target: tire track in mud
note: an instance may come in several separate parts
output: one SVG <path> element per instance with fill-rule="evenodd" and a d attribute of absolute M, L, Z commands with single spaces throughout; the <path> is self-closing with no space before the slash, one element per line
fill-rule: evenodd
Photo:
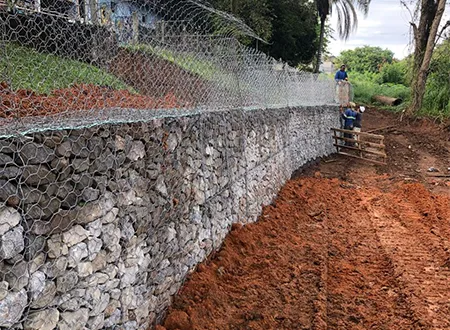
<path fill-rule="evenodd" d="M 380 195 L 378 200 L 374 199 L 369 209 L 372 214 L 372 221 L 377 231 L 378 238 L 393 262 L 396 276 L 400 281 L 410 306 L 414 313 L 416 321 L 415 325 L 424 329 L 446 330 L 450 329 L 450 293 L 448 289 L 448 284 L 450 277 L 450 271 L 445 261 L 449 259 L 445 246 L 448 242 L 447 238 L 432 228 L 432 221 L 423 223 L 423 218 L 430 215 L 416 202 L 427 201 L 429 204 L 427 209 L 436 216 L 436 205 L 432 202 L 436 199 L 422 190 L 422 199 L 410 200 L 411 191 L 406 188 L 395 190 L 391 196 Z M 415 188 L 420 191 L 422 186 L 416 184 Z"/>
<path fill-rule="evenodd" d="M 416 329 L 414 315 L 406 301 L 404 293 L 395 277 L 394 268 L 391 260 L 384 250 L 377 236 L 376 229 L 372 226 L 371 217 L 367 206 L 359 190 L 346 188 L 331 192 L 329 192 L 351 202 L 343 204 L 341 200 L 336 207 L 341 209 L 341 214 L 329 219 L 329 251 L 328 272 L 327 323 L 328 329 L 356 330 L 371 329 L 389 330 Z"/>

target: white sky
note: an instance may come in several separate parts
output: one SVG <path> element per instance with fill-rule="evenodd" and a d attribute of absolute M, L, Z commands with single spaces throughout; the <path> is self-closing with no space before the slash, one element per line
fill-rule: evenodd
<path fill-rule="evenodd" d="M 408 55 L 412 50 L 410 43 L 410 15 L 408 11 L 400 5 L 400 0 L 372 0 L 370 7 L 368 16 L 366 17 L 360 12 L 358 16 L 358 24 L 357 31 L 352 33 L 347 41 L 340 40 L 336 32 L 334 35 L 335 40 L 331 40 L 329 47 L 331 54 L 337 56 L 343 50 L 352 49 L 366 45 L 374 46 L 378 46 L 384 49 L 387 48 L 394 52 L 396 58 L 400 59 Z M 337 14 L 331 14 L 331 27 L 337 31 Z M 442 20 L 445 21 L 450 18 L 448 7 L 446 13 Z"/>

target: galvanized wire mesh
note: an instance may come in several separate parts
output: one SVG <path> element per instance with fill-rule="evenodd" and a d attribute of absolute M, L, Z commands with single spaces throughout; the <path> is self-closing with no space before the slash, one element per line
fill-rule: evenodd
<path fill-rule="evenodd" d="M 30 124 L 58 127 L 82 110 L 81 117 L 90 117 L 89 123 L 95 123 L 96 115 L 101 121 L 101 111 L 109 110 L 108 119 L 113 118 L 110 109 L 132 109 L 211 110 L 250 107 L 265 108 L 332 103 L 334 99 L 333 81 L 323 77 L 299 71 L 260 52 L 240 44 L 236 39 L 241 35 L 258 38 L 243 22 L 223 12 L 214 9 L 202 0 L 150 0 L 144 1 L 79 0 L 75 1 L 1 0 L 0 5 L 0 76 L 1 88 L 0 118 L 3 134 L 14 133 L 30 128 Z M 132 110 L 125 116 L 132 121 L 136 119 Z M 23 120 L 31 115 L 34 120 Z M 123 112 L 117 116 L 123 120 Z"/>
<path fill-rule="evenodd" d="M 206 111 L 315 105 L 334 103 L 335 83 L 327 78 L 300 71 L 239 43 L 237 38 L 241 35 L 257 38 L 253 31 L 236 18 L 216 10 L 201 0 L 148 0 L 144 1 L 79 0 L 55 1 L 33 0 L 0 0 L 0 328 L 50 329 L 107 328 L 122 324 L 124 329 L 135 329 L 155 319 L 167 306 L 176 284 L 205 255 L 189 250 L 182 267 L 169 271 L 167 255 L 175 254 L 175 233 L 192 233 L 202 242 L 205 253 L 218 245 L 211 232 L 217 228 L 196 228 L 203 220 L 198 207 L 204 208 L 204 217 L 222 207 L 217 196 L 233 193 L 245 197 L 249 194 L 246 178 L 250 165 L 241 163 L 233 154 L 243 152 L 245 140 L 239 136 L 251 122 L 226 121 L 218 128 L 206 118 L 196 119 L 192 115 L 183 130 L 172 124 L 169 118 Z M 273 150 L 249 150 L 265 157 L 284 150 L 266 131 L 249 139 L 264 139 Z M 250 206 L 245 204 L 233 206 L 240 211 L 227 217 L 228 221 L 249 212 Z M 154 285 L 150 289 L 143 285 L 151 275 Z M 252 197 L 253 213 L 259 205 L 256 197 Z M 150 120 L 151 129 L 138 123 Z M 103 123 L 129 123 L 129 125 L 101 125 Z M 189 218 L 189 223 L 171 221 Z M 212 186 L 208 194 L 201 187 Z M 236 178 L 234 182 L 227 182 L 228 177 Z M 227 116 L 228 111 L 216 115 Z"/>

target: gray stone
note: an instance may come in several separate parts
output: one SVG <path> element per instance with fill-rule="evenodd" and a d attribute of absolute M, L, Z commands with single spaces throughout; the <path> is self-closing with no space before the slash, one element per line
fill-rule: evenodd
<path fill-rule="evenodd" d="M 46 276 L 42 271 L 37 271 L 33 273 L 32 273 L 30 277 L 28 287 L 28 291 L 32 299 L 35 299 L 44 289 L 45 288 Z"/>
<path fill-rule="evenodd" d="M 18 178 L 21 175 L 22 171 L 19 167 L 15 166 L 7 166 L 9 167 L 4 167 L 0 172 L 0 179 L 5 179 L 9 180 Z"/>
<path fill-rule="evenodd" d="M 103 224 L 108 224 L 113 222 L 116 220 L 119 210 L 118 208 L 112 208 L 109 212 L 105 214 L 106 215 L 102 217 L 101 220 Z"/>
<path fill-rule="evenodd" d="M 82 278 L 86 277 L 92 274 L 94 269 L 93 270 L 93 266 L 91 262 L 80 262 L 79 264 L 78 262 L 77 269 L 78 275 Z"/>
<path fill-rule="evenodd" d="M 118 151 L 125 150 L 126 144 L 126 140 L 122 137 L 120 135 L 116 135 L 115 138 L 115 149 Z"/>
<path fill-rule="evenodd" d="M 111 290 L 110 291 L 111 299 L 118 300 L 120 299 L 121 291 L 121 290 L 116 288 Z"/>
<path fill-rule="evenodd" d="M 11 327 L 18 322 L 21 318 L 23 312 L 27 305 L 27 296 L 26 291 L 24 289 L 18 292 L 10 292 L 4 299 L 0 300 L 0 327 Z"/>
<path fill-rule="evenodd" d="M 55 278 L 63 275 L 65 272 L 68 266 L 68 258 L 63 256 L 60 257 L 50 262 L 47 262 L 43 268 L 43 272 L 45 273 L 48 278 Z"/>
<path fill-rule="evenodd" d="M 46 255 L 43 253 L 39 253 L 30 261 L 29 266 L 29 271 L 31 274 L 42 268 L 46 268 L 41 266 L 45 265 L 44 264 L 46 259 Z"/>
<path fill-rule="evenodd" d="M 136 296 L 134 291 L 134 287 L 127 287 L 123 289 L 122 290 L 122 291 L 120 299 L 121 305 L 124 310 L 131 309 L 136 309 L 137 307 L 137 296 Z"/>
<path fill-rule="evenodd" d="M 104 328 L 104 315 L 102 314 L 92 317 L 90 317 L 87 324 L 87 328 L 91 330 L 98 330 Z"/>
<path fill-rule="evenodd" d="M 81 297 L 73 297 L 75 298 L 70 298 L 59 304 L 59 309 L 65 311 L 71 311 L 69 312 L 77 311 L 82 305 L 84 301 L 83 300 Z"/>
<path fill-rule="evenodd" d="M 119 267 L 119 273 L 121 276 L 121 280 L 120 287 L 123 288 L 134 284 L 135 283 L 137 274 L 138 274 L 139 268 L 137 265 L 130 267 L 120 267 L 120 264 Z"/>
<path fill-rule="evenodd" d="M 88 314 L 89 310 L 86 308 L 81 308 L 77 311 L 71 312 L 65 312 L 60 314 L 60 320 L 58 324 L 59 330 L 83 330 L 88 320 Z"/>
<path fill-rule="evenodd" d="M 50 162 L 56 157 L 53 150 L 43 145 L 41 145 L 31 142 L 30 142 L 23 145 L 19 152 L 21 158 L 25 164 L 33 164 L 35 165 Z"/>
<path fill-rule="evenodd" d="M 20 201 L 18 194 L 17 188 L 15 185 L 8 181 L 2 180 L 0 180 L 0 201 L 4 201 L 9 203 L 7 204 L 12 206 L 17 205 L 18 205 Z M 12 204 L 11 201 L 15 201 Z"/>
<path fill-rule="evenodd" d="M 109 280 L 109 276 L 107 274 L 96 272 L 98 273 L 94 273 L 85 280 L 86 285 L 89 287 L 98 287 L 96 286 L 104 285 Z M 108 290 L 105 286 L 105 290 L 103 291 L 108 291 Z"/>
<path fill-rule="evenodd" d="M 46 281 L 44 285 L 44 287 L 41 292 L 34 292 L 32 295 L 30 307 L 35 309 L 47 307 L 54 299 L 56 294 L 56 286 L 54 282 L 52 281 Z"/>
<path fill-rule="evenodd" d="M 12 228 L 19 224 L 21 220 L 21 215 L 14 208 L 6 207 L 2 207 L 4 208 L 0 208 L 0 236 L 3 235 Z"/>
<path fill-rule="evenodd" d="M 97 238 L 93 237 L 95 238 L 90 238 L 87 245 L 89 254 L 88 259 L 91 261 L 95 259 L 97 255 L 100 251 L 102 247 L 103 243 L 101 239 Z"/>
<path fill-rule="evenodd" d="M 158 191 L 162 196 L 167 197 L 168 195 L 167 187 L 164 181 L 164 176 L 161 175 L 157 178 L 155 187 L 157 192 Z"/>
<path fill-rule="evenodd" d="M 0 153 L 0 166 L 2 166 L 9 165 L 14 163 L 13 159 L 9 156 L 3 153 Z"/>
<path fill-rule="evenodd" d="M 23 288 L 27 286 L 29 281 L 29 275 L 28 266 L 25 261 L 21 261 L 11 265 L 5 265 L 2 270 L 5 280 L 9 283 L 9 287 L 15 291 L 19 291 Z"/>
<path fill-rule="evenodd" d="M 99 198 L 100 192 L 98 189 L 90 188 L 92 187 L 88 187 L 82 191 L 82 199 L 86 202 L 91 202 L 96 200 Z"/>
<path fill-rule="evenodd" d="M 26 183 L 33 186 L 42 185 L 48 184 L 56 181 L 56 176 L 48 170 L 48 168 L 43 165 L 26 165 L 23 170 L 22 176 L 25 182 Z"/>
<path fill-rule="evenodd" d="M 113 279 L 99 285 L 99 289 L 103 291 L 111 291 L 115 289 L 119 286 L 120 282 L 120 280 L 118 279 Z M 118 299 L 120 298 L 116 298 L 114 299 Z"/>
<path fill-rule="evenodd" d="M 107 266 L 107 255 L 106 251 L 102 250 L 97 254 L 97 255 L 95 259 L 92 262 L 93 272 L 96 272 L 105 269 Z"/>
<path fill-rule="evenodd" d="M 52 330 L 56 328 L 59 318 L 59 311 L 54 308 L 31 313 L 28 315 L 24 323 L 24 330 Z"/>
<path fill-rule="evenodd" d="M 83 259 L 87 258 L 89 254 L 87 244 L 83 242 L 82 242 L 70 247 L 69 251 L 68 260 L 68 266 L 71 268 L 77 267 L 77 266 Z"/>
<path fill-rule="evenodd" d="M 24 255 L 26 260 L 31 260 L 33 259 L 44 251 L 46 242 L 46 238 L 42 236 L 37 236 L 30 233 L 25 234 L 25 251 Z"/>
<path fill-rule="evenodd" d="M 98 219 L 90 223 L 86 226 L 89 233 L 89 237 L 92 237 L 96 238 L 100 236 L 102 231 L 102 219 Z M 112 212 L 111 210 L 108 214 Z"/>
<path fill-rule="evenodd" d="M 121 232 L 119 228 L 118 228 L 113 224 L 106 224 L 108 225 L 103 225 L 102 230 L 102 236 L 101 236 L 104 246 L 108 248 L 111 248 L 118 245 L 121 237 Z"/>
<path fill-rule="evenodd" d="M 9 283 L 5 281 L 0 281 L 0 300 L 2 300 L 7 296 L 9 291 L 8 292 Z"/>
<path fill-rule="evenodd" d="M 70 157 L 72 153 L 72 145 L 71 141 L 67 140 L 68 141 L 65 141 L 56 148 L 56 154 L 61 157 Z"/>
<path fill-rule="evenodd" d="M 120 309 L 116 309 L 112 312 L 111 316 L 106 319 L 105 318 L 104 327 L 106 328 L 113 327 L 119 323 L 121 318 L 121 313 Z"/>
<path fill-rule="evenodd" d="M 57 284 L 57 291 L 63 293 L 65 293 L 71 290 L 77 285 L 78 281 L 78 275 L 74 271 L 70 271 L 57 278 L 56 282 Z"/>
<path fill-rule="evenodd" d="M 69 247 L 70 247 L 79 243 L 86 239 L 88 236 L 89 232 L 79 225 L 76 225 L 69 230 L 63 233 L 62 235 L 62 239 L 65 244 Z"/>
<path fill-rule="evenodd" d="M 108 293 L 104 293 L 102 294 L 101 294 L 100 298 L 94 301 L 93 302 L 93 307 L 89 315 L 92 316 L 97 316 L 101 314 L 105 310 L 109 303 L 110 299 L 110 295 Z"/>
<path fill-rule="evenodd" d="M 131 160 L 132 161 L 136 161 L 145 157 L 145 148 L 144 144 L 140 141 L 133 141 L 131 145 L 131 149 L 130 150 L 127 154 L 127 158 Z"/>
<path fill-rule="evenodd" d="M 72 160 L 72 166 L 74 169 L 75 173 L 82 173 L 88 171 L 91 164 L 89 159 L 81 159 L 77 158 Z"/>
<path fill-rule="evenodd" d="M 61 234 L 55 234 L 50 237 L 47 241 L 47 245 L 48 257 L 51 258 L 57 258 L 61 256 L 62 255 L 67 255 L 68 253 L 68 245 L 63 242 Z"/>

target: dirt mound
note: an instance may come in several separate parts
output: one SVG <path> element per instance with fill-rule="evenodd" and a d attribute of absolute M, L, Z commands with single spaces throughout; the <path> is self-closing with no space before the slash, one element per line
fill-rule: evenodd
<path fill-rule="evenodd" d="M 385 135 L 389 158 L 387 166 L 376 166 L 335 155 L 300 173 L 283 188 L 275 202 L 264 209 L 259 222 L 242 227 L 234 226 L 222 249 L 191 276 L 175 301 L 164 324 L 167 330 L 177 329 L 170 321 L 182 312 L 188 329 L 397 329 L 450 329 L 450 293 L 447 289 L 450 272 L 450 208 L 449 177 L 430 177 L 428 166 L 439 168 L 441 174 L 445 174 L 449 161 L 449 138 L 445 131 L 429 121 L 417 121 L 399 125 L 395 114 L 370 109 L 365 117 L 365 131 L 381 127 L 380 133 Z"/>
<path fill-rule="evenodd" d="M 24 90 L 12 91 L 6 83 L 0 83 L 0 118 L 16 118 L 34 116 L 43 116 L 69 112 L 102 110 L 108 108 L 158 109 L 163 108 L 172 109 L 187 106 L 187 104 L 169 93 L 164 96 L 159 98 L 134 94 L 126 90 L 114 90 L 110 88 L 91 85 L 75 85 L 70 88 L 61 89 L 53 91 L 50 95 L 40 95 L 28 90 Z"/>

